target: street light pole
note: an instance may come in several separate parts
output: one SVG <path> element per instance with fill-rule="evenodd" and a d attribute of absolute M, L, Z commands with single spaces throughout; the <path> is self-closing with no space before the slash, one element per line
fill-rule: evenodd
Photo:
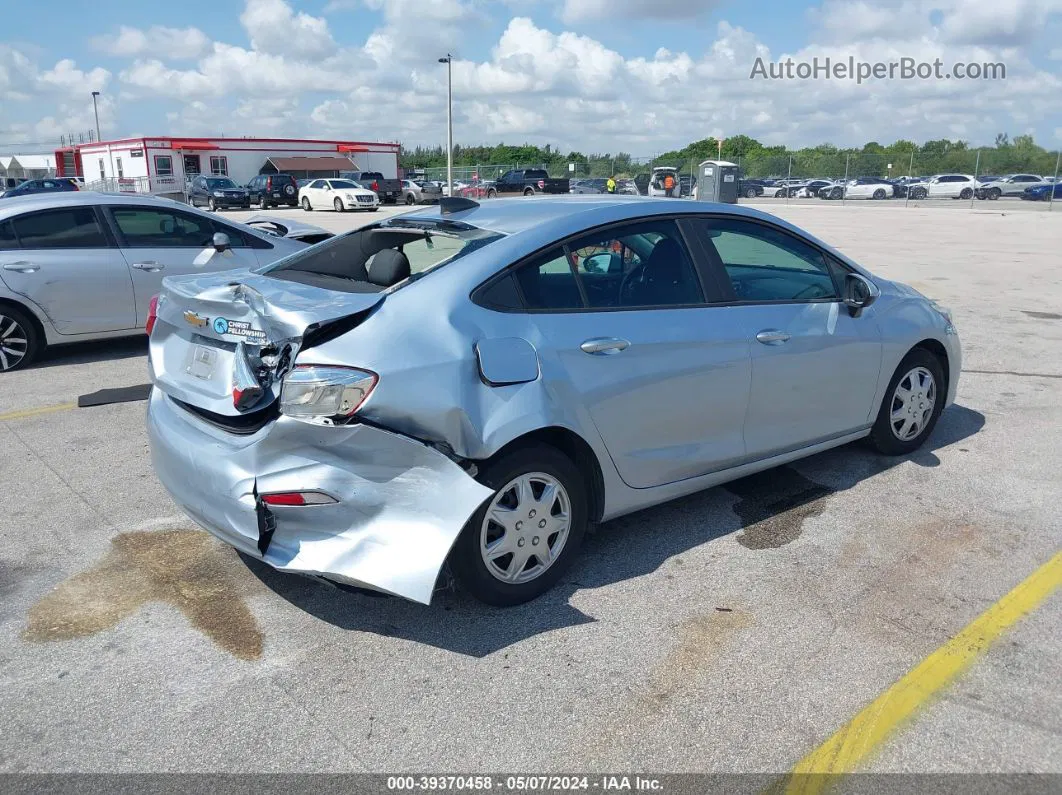
<path fill-rule="evenodd" d="M 444 58 L 439 58 L 439 63 L 447 63 L 447 195 L 452 196 L 453 140 L 452 115 L 452 55 L 448 53 Z"/>
<path fill-rule="evenodd" d="M 91 91 L 93 101 L 94 113 L 96 125 L 96 136 L 97 134 L 96 143 L 100 142 L 101 138 L 97 104 L 97 98 L 101 93 L 98 91 Z"/>

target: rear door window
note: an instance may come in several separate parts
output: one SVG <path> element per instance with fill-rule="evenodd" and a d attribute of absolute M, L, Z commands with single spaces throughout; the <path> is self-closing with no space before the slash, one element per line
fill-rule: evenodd
<path fill-rule="evenodd" d="M 527 308 L 533 310 L 561 310 L 582 308 L 584 304 L 577 279 L 568 257 L 563 249 L 558 247 L 547 251 L 521 266 L 516 272 L 516 277 L 524 297 Z"/>
<path fill-rule="evenodd" d="M 0 222 L 0 250 L 4 250 L 17 249 L 19 246 L 12 223 L 9 221 Z"/>
<path fill-rule="evenodd" d="M 22 248 L 28 249 L 97 248 L 109 246 L 108 242 L 98 222 L 94 208 L 86 206 L 55 209 L 25 214 L 12 220 Z"/>

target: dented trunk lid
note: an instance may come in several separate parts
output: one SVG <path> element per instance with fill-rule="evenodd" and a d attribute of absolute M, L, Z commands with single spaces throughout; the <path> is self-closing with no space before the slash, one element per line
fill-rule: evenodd
<path fill-rule="evenodd" d="M 281 379 L 294 360 L 308 336 L 325 334 L 332 327 L 352 328 L 384 299 L 384 294 L 340 292 L 247 270 L 238 270 L 219 273 L 165 278 L 158 303 L 156 323 L 149 342 L 149 368 L 153 384 L 172 398 L 213 414 L 232 417 L 269 407 L 279 395 Z M 233 392 L 257 386 L 256 399 L 237 408 Z"/>

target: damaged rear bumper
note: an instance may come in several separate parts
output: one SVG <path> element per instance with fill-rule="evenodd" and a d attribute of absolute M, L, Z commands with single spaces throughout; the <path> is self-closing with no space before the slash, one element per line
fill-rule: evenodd
<path fill-rule="evenodd" d="M 155 473 L 180 507 L 217 538 L 281 571 L 309 574 L 389 593 L 429 604 L 440 569 L 466 521 L 491 493 L 445 455 L 422 443 L 396 433 L 364 425 L 333 427 L 312 425 L 283 417 L 251 435 L 239 436 L 211 426 L 181 408 L 156 387 L 150 398 L 147 423 Z M 269 507 L 275 526 L 264 555 L 259 550 L 261 503 L 257 495 L 292 491 L 321 491 L 337 500 L 335 504 Z"/>

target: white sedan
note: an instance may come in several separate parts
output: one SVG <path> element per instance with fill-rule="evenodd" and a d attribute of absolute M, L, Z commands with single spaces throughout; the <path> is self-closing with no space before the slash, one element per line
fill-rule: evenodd
<path fill-rule="evenodd" d="M 306 212 L 315 209 L 325 209 L 330 207 L 338 213 L 349 209 L 354 210 L 376 211 L 380 204 L 378 194 L 363 187 L 353 180 L 341 179 L 315 179 L 299 189 L 299 203 Z"/>

